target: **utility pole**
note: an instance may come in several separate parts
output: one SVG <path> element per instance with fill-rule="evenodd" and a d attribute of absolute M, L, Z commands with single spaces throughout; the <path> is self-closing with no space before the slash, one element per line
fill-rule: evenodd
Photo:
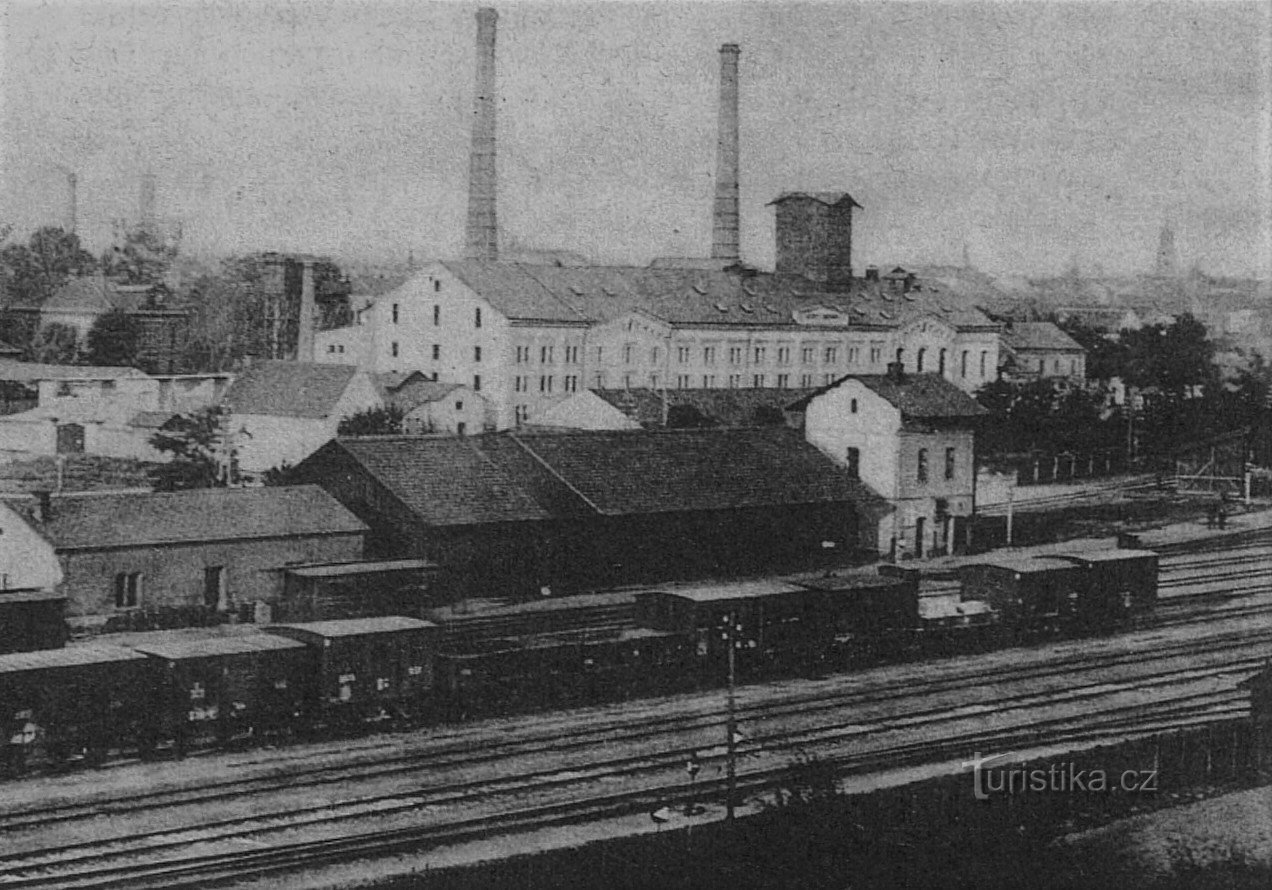
<path fill-rule="evenodd" d="M 730 610 L 728 618 L 729 622 L 726 635 L 728 650 L 727 662 L 728 666 L 727 721 L 727 762 L 726 818 L 729 823 L 734 822 L 735 810 L 736 768 L 736 710 L 735 675 L 737 616 L 736 610 Z"/>

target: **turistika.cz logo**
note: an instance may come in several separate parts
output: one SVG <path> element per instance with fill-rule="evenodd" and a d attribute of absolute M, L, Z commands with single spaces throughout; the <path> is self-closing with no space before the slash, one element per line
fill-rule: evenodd
<path fill-rule="evenodd" d="M 977 799 L 986 800 L 995 794 L 1090 793 L 1156 793 L 1158 769 L 1128 770 L 1113 773 L 1097 768 L 1080 768 L 1073 762 L 1056 762 L 1044 767 L 1027 768 L 1011 765 L 1012 752 L 983 756 L 977 751 L 972 760 L 964 763 L 963 767 L 972 769 L 974 794 Z"/>

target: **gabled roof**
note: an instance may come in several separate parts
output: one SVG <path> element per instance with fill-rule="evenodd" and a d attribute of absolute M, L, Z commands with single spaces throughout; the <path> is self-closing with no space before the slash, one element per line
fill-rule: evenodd
<path fill-rule="evenodd" d="M 544 266 L 476 260 L 442 262 L 442 266 L 511 321 L 587 326 L 609 322 L 638 310 L 668 325 L 747 330 L 785 328 L 797 332 L 837 329 L 832 326 L 796 323 L 794 312 L 814 307 L 835 308 L 843 318 L 839 329 L 892 330 L 921 315 L 934 315 L 956 328 L 999 327 L 977 308 L 933 289 L 917 288 L 902 296 L 885 284 L 857 279 L 845 288 L 832 288 L 799 275 L 696 269 L 611 266 Z"/>
<path fill-rule="evenodd" d="M 281 361 L 263 361 L 253 366 L 235 379 L 224 397 L 224 405 L 236 414 L 263 415 L 319 419 L 331 416 L 359 369 L 355 366 Z"/>
<path fill-rule="evenodd" d="M 410 371 L 396 371 L 384 372 L 376 374 L 375 379 L 379 386 L 388 392 L 393 392 L 406 383 L 415 379 L 428 379 L 423 371 L 414 370 Z"/>
<path fill-rule="evenodd" d="M 457 390 L 464 389 L 463 384 L 428 380 L 414 380 L 404 384 L 389 396 L 390 402 L 408 412 L 422 405 L 439 401 Z"/>
<path fill-rule="evenodd" d="M 858 208 L 863 207 L 846 192 L 834 192 L 830 191 L 810 192 L 794 191 L 781 193 L 778 197 L 769 203 L 770 206 L 791 199 L 801 198 L 814 200 L 828 206 L 835 206 L 846 201 Z"/>
<path fill-rule="evenodd" d="M 491 460 L 477 445 L 477 437 L 464 438 L 456 437 L 425 438 L 412 437 L 372 437 L 339 439 L 318 452 L 320 457 L 326 449 L 336 448 L 345 452 L 426 524 L 441 526 L 551 519 L 550 513 L 511 479 L 501 465 Z"/>
<path fill-rule="evenodd" d="M 889 375 L 848 375 L 789 406 L 788 410 L 804 410 L 812 400 L 850 380 L 857 381 L 890 403 L 901 412 L 903 420 L 932 420 L 948 418 L 965 418 L 979 416 L 988 413 L 973 397 L 938 374 L 925 373 L 921 374 L 905 374 L 900 377 Z"/>
<path fill-rule="evenodd" d="M 150 545 L 365 532 L 366 526 L 323 489 L 313 485 L 240 489 L 202 489 L 178 492 L 120 492 L 53 496 L 47 520 L 32 523 L 58 550 L 146 546 Z"/>
<path fill-rule="evenodd" d="M 1078 342 L 1052 322 L 1013 322 L 1003 333 L 1003 340 L 1009 348 L 1016 350 L 1045 350 L 1071 352 L 1080 352 L 1085 351 Z"/>
<path fill-rule="evenodd" d="M 567 515 L 621 515 L 724 510 L 823 503 L 873 503 L 879 499 L 791 429 L 780 428 L 492 434 L 464 438 L 376 437 L 337 440 L 323 450 L 341 449 L 425 523 L 438 526 L 553 519 Z M 308 460 L 320 466 L 324 450 Z"/>
<path fill-rule="evenodd" d="M 814 391 L 810 389 L 748 388 L 730 389 L 669 389 L 665 391 L 643 388 L 627 389 L 602 389 L 592 390 L 597 396 L 646 428 L 658 428 L 664 426 L 664 406 L 689 405 L 718 426 L 739 427 L 771 425 L 762 415 L 766 410 L 785 411 L 788 406 Z"/>

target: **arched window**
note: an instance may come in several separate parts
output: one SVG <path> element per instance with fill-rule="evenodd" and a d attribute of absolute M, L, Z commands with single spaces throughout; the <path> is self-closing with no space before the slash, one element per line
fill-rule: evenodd
<path fill-rule="evenodd" d="M 943 376 L 946 374 L 946 366 L 947 350 L 943 348 L 939 350 L 938 367 L 938 373 Z"/>
<path fill-rule="evenodd" d="M 916 477 L 918 482 L 923 483 L 928 481 L 927 449 L 919 449 L 918 453 L 917 468 L 917 472 Z"/>
<path fill-rule="evenodd" d="M 961 377 L 965 379 L 968 375 L 968 369 L 969 351 L 964 349 L 961 356 Z"/>
<path fill-rule="evenodd" d="M 846 454 L 847 460 L 847 471 L 849 476 L 855 479 L 859 478 L 860 450 L 855 447 L 849 447 Z"/>
<path fill-rule="evenodd" d="M 916 373 L 923 373 L 924 369 L 926 350 L 926 348 L 920 348 L 917 353 L 916 360 Z"/>

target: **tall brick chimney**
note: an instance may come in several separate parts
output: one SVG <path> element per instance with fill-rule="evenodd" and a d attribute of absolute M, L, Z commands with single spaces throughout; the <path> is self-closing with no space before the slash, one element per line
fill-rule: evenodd
<path fill-rule="evenodd" d="M 300 261 L 302 269 L 301 274 L 300 301 L 298 327 L 296 360 L 300 362 L 313 362 L 315 358 L 315 316 L 316 310 L 314 272 L 314 260 L 306 258 Z"/>
<path fill-rule="evenodd" d="M 476 12 L 477 28 L 476 83 L 474 100 L 469 182 L 469 196 L 465 255 L 470 259 L 498 260 L 498 238 L 496 206 L 496 26 L 498 15 L 494 8 L 482 7 Z"/>
<path fill-rule="evenodd" d="M 727 43 L 720 47 L 720 91 L 716 175 L 713 221 L 712 258 L 733 261 L 740 260 L 739 209 L 739 79 L 738 70 L 740 49 L 737 44 Z"/>

